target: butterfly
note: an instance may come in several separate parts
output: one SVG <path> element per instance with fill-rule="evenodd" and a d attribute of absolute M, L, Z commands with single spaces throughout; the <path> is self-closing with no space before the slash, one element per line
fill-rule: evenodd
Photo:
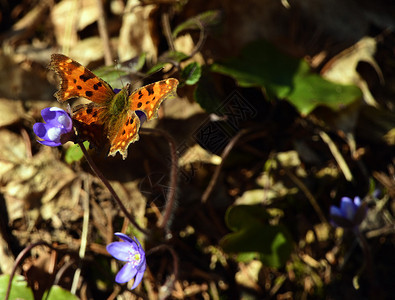
<path fill-rule="evenodd" d="M 116 93 L 109 84 L 95 75 L 91 71 L 72 59 L 62 54 L 52 54 L 49 68 L 55 71 L 61 78 L 60 88 L 54 95 L 60 103 L 72 98 L 83 97 L 92 102 L 76 106 L 72 111 L 72 118 L 79 136 L 90 141 L 95 147 L 102 147 L 108 140 L 110 144 L 109 156 L 115 156 L 118 151 L 126 160 L 128 146 L 139 139 L 139 130 L 142 120 L 150 120 L 156 118 L 160 104 L 167 98 L 175 95 L 178 83 L 177 79 L 171 78 L 156 82 L 142 87 L 134 91 L 130 90 L 132 85 L 128 84 Z"/>

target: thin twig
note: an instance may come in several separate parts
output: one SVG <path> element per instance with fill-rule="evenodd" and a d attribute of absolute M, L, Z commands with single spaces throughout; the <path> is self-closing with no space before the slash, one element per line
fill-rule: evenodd
<path fill-rule="evenodd" d="M 164 33 L 165 36 L 170 49 L 173 51 L 175 50 L 174 43 L 172 35 L 171 30 L 169 19 L 169 15 L 167 11 L 165 11 L 161 16 L 162 26 Z"/>
<path fill-rule="evenodd" d="M 79 255 L 80 259 L 77 270 L 74 274 L 74 276 L 70 292 L 75 295 L 77 290 L 78 285 L 81 272 L 82 259 L 83 260 L 84 259 L 86 251 L 87 242 L 89 227 L 89 217 L 90 213 L 89 200 L 89 184 L 87 179 L 85 179 L 84 182 L 84 189 L 86 192 L 84 196 L 82 197 L 83 215 L 83 223 L 82 230 L 80 247 L 79 251 Z"/>
<path fill-rule="evenodd" d="M 197 20 L 197 24 L 199 27 L 200 31 L 199 35 L 199 39 L 194 48 L 191 52 L 189 56 L 192 57 L 201 50 L 201 48 L 205 41 L 207 36 L 205 31 L 205 27 L 201 24 L 201 22 Z"/>
<path fill-rule="evenodd" d="M 53 285 L 59 285 L 59 283 L 62 277 L 69 267 L 71 267 L 76 261 L 73 259 L 71 259 L 67 262 L 57 271 Z"/>
<path fill-rule="evenodd" d="M 169 219 L 170 220 L 174 210 L 176 191 L 178 179 L 178 157 L 176 148 L 176 144 L 173 138 L 165 131 L 160 129 L 142 128 L 141 130 L 142 134 L 144 132 L 150 133 L 157 134 L 164 137 L 168 142 L 170 150 L 171 159 L 170 176 L 169 188 L 167 193 L 165 210 L 161 220 L 158 221 L 159 225 L 157 226 L 160 228 L 164 228 L 169 229 L 170 225 Z"/>
<path fill-rule="evenodd" d="M 148 236 L 148 232 L 139 226 L 132 216 L 130 214 L 111 185 L 110 183 L 104 176 L 93 161 L 82 142 L 77 142 L 80 147 L 88 163 L 93 171 L 96 175 L 103 183 L 110 192 L 124 214 L 129 220 L 138 230 Z"/>
<path fill-rule="evenodd" d="M 8 300 L 9 298 L 10 293 L 12 284 L 12 281 L 15 274 L 17 268 L 21 261 L 24 259 L 25 255 L 35 247 L 40 245 L 44 245 L 54 250 L 56 249 L 47 243 L 43 241 L 38 241 L 38 242 L 31 244 L 22 250 L 17 257 L 14 264 L 9 280 L 6 293 L 4 300 Z"/>
<path fill-rule="evenodd" d="M 225 160 L 239 139 L 250 130 L 244 129 L 242 129 L 233 137 L 224 149 L 221 155 L 221 163 L 217 166 L 213 175 L 207 187 L 202 196 L 201 201 L 203 204 L 207 201 L 213 190 L 220 174 L 220 172 L 223 166 Z"/>
<path fill-rule="evenodd" d="M 99 13 L 98 22 L 98 26 L 99 34 L 103 43 L 104 57 L 105 61 L 105 65 L 108 66 L 113 64 L 113 61 L 111 47 L 109 36 L 107 28 L 108 28 L 105 13 L 103 8 L 103 4 L 102 0 L 96 0 Z"/>
<path fill-rule="evenodd" d="M 287 175 L 302 191 L 306 196 L 313 208 L 316 212 L 321 222 L 327 224 L 328 222 L 325 216 L 317 202 L 315 198 L 309 190 L 301 180 L 288 170 L 285 167 L 284 170 Z"/>
<path fill-rule="evenodd" d="M 373 269 L 372 258 L 370 249 L 365 237 L 363 235 L 359 229 L 357 229 L 354 231 L 364 254 L 364 257 L 363 264 L 356 274 L 353 279 L 353 284 L 356 289 L 358 289 L 359 285 L 358 281 L 361 275 L 366 268 L 366 273 L 372 289 L 374 290 L 375 288 L 375 283 Z"/>
<path fill-rule="evenodd" d="M 173 260 L 173 268 L 174 280 L 171 280 L 170 283 L 170 288 L 173 288 L 174 284 L 174 282 L 178 279 L 179 261 L 178 257 L 174 249 L 170 246 L 166 244 L 162 244 L 150 249 L 146 254 L 146 257 L 154 253 L 155 252 L 163 250 L 168 250 L 172 256 Z"/>
<path fill-rule="evenodd" d="M 335 144 L 331 139 L 328 134 L 327 134 L 323 131 L 319 130 L 319 134 L 321 138 L 328 146 L 331 152 L 339 166 L 343 173 L 347 181 L 352 182 L 353 178 L 352 174 L 348 166 L 340 152 Z"/>

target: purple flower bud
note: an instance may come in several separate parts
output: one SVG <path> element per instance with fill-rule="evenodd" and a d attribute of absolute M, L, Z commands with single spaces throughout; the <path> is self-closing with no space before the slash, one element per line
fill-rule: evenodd
<path fill-rule="evenodd" d="M 118 260 L 127 262 L 117 274 L 115 280 L 118 283 L 124 283 L 129 281 L 134 278 L 135 278 L 133 285 L 131 289 L 136 288 L 142 280 L 146 267 L 145 253 L 136 237 L 134 241 L 133 239 L 126 235 L 121 233 L 115 233 L 115 235 L 122 239 L 125 242 L 114 242 L 109 244 L 106 248 L 109 253 Z"/>
<path fill-rule="evenodd" d="M 352 199 L 347 197 L 341 198 L 340 207 L 332 206 L 330 208 L 330 215 L 333 222 L 338 226 L 346 228 L 353 228 L 361 224 L 361 223 L 366 216 L 367 210 L 366 203 L 362 203 L 360 197 L 355 197 L 353 201 Z"/>
<path fill-rule="evenodd" d="M 65 142 L 62 138 L 62 135 L 70 133 L 72 130 L 72 120 L 68 113 L 61 109 L 56 107 L 52 107 L 48 108 L 44 108 L 41 112 L 41 114 L 45 122 L 46 123 L 35 123 L 33 126 L 33 130 L 38 137 L 43 140 L 38 142 L 44 145 L 54 147 L 59 146 Z"/>

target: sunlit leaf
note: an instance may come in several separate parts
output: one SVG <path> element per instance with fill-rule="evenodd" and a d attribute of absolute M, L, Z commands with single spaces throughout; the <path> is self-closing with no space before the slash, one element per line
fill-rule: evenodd
<path fill-rule="evenodd" d="M 67 150 L 65 154 L 65 161 L 69 164 L 73 163 L 73 162 L 81 160 L 83 156 L 83 153 L 79 145 L 75 144 L 76 145 L 73 145 L 69 148 Z M 89 143 L 90 142 L 86 141 L 82 144 L 84 144 L 85 148 L 89 148 Z"/>
<path fill-rule="evenodd" d="M 79 299 L 79 298 L 68 291 L 60 287 L 61 286 L 53 285 L 50 290 L 45 292 L 43 298 L 43 299 L 52 300 L 75 300 Z"/>
<path fill-rule="evenodd" d="M 17 275 L 13 277 L 9 299 L 15 299 L 34 300 L 33 292 L 32 291 L 30 287 L 28 287 L 27 282 L 26 282 L 24 277 L 20 275 Z M 5 299 L 6 292 L 8 284 L 10 277 L 9 275 L 0 275 L 0 299 Z"/>
<path fill-rule="evenodd" d="M 128 77 L 132 74 L 137 72 L 141 70 L 145 64 L 146 54 L 142 52 L 142 54 L 131 59 L 127 61 L 110 66 L 103 66 L 94 70 L 94 74 L 108 82 L 112 87 L 117 88 L 122 88 L 124 84 L 122 78 L 124 77 Z"/>
<path fill-rule="evenodd" d="M 183 79 L 187 85 L 193 85 L 197 83 L 200 78 L 201 74 L 201 69 L 200 65 L 196 62 L 193 62 L 189 64 L 182 70 L 181 75 L 181 79 Z"/>
<path fill-rule="evenodd" d="M 248 261 L 253 258 L 259 258 L 265 265 L 277 268 L 283 266 L 288 259 L 292 249 L 292 242 L 289 234 L 286 228 L 281 225 L 271 226 L 265 221 L 269 216 L 263 207 L 259 205 L 240 205 L 229 208 L 226 217 L 227 226 L 236 232 L 226 235 L 220 242 L 220 244 L 226 252 L 235 253 L 239 253 L 238 260 Z"/>
<path fill-rule="evenodd" d="M 303 114 L 308 114 L 315 108 L 320 105 L 325 105 L 335 109 L 340 109 L 356 100 L 360 98 L 362 94 L 359 88 L 353 85 L 346 85 L 334 83 L 324 79 L 311 71 L 307 63 L 303 60 L 290 57 L 282 53 L 266 42 L 262 41 L 258 41 L 247 46 L 243 51 L 240 57 L 234 58 L 222 63 L 216 63 L 212 65 L 212 71 L 230 76 L 236 79 L 239 85 L 243 87 L 260 87 L 264 89 L 268 95 L 287 100 L 291 103 Z"/>
<path fill-rule="evenodd" d="M 174 51 L 169 51 L 165 53 L 158 59 L 158 63 L 151 67 L 147 73 L 147 74 L 151 74 L 156 72 L 163 68 L 165 65 L 171 63 L 171 64 L 178 63 L 188 58 L 189 56 L 182 52 Z"/>

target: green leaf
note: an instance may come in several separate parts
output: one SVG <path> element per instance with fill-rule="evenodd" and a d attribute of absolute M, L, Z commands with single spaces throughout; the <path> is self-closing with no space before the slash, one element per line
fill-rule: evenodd
<path fill-rule="evenodd" d="M 229 208 L 226 213 L 225 220 L 228 227 L 233 231 L 237 231 L 249 226 L 259 225 L 263 222 L 269 219 L 270 215 L 268 214 L 266 209 L 260 205 L 240 205 L 234 206 Z"/>
<path fill-rule="evenodd" d="M 212 65 L 212 71 L 233 77 L 241 87 L 260 87 L 264 89 L 268 95 L 287 100 L 295 106 L 301 114 L 308 114 L 315 108 L 320 105 L 325 105 L 335 109 L 339 109 L 352 102 L 358 99 L 362 96 L 360 89 L 353 85 L 344 85 L 331 82 L 316 74 L 312 73 L 309 66 L 304 60 L 293 58 L 281 53 L 271 45 L 264 41 L 257 41 L 247 46 L 242 52 L 241 56 L 237 58 L 233 58 L 223 63 L 216 63 Z"/>
<path fill-rule="evenodd" d="M 271 226 L 267 225 L 265 221 L 269 216 L 263 207 L 259 205 L 238 205 L 230 208 L 226 215 L 226 220 L 228 227 L 235 231 L 225 236 L 219 243 L 226 252 L 239 254 L 238 259 L 244 261 L 248 261 L 257 257 L 266 265 L 277 268 L 283 266 L 288 259 L 292 250 L 292 241 L 286 228 L 281 225 Z"/>
<path fill-rule="evenodd" d="M 196 84 L 199 80 L 201 76 L 201 72 L 202 72 L 200 65 L 197 62 L 193 62 L 189 64 L 181 71 L 181 79 L 183 79 L 187 85 L 192 85 Z"/>
<path fill-rule="evenodd" d="M 174 51 L 168 51 L 159 57 L 158 61 L 159 62 L 152 67 L 151 67 L 147 73 L 147 74 L 151 74 L 156 72 L 163 68 L 166 64 L 172 63 L 172 64 L 181 62 L 182 61 L 188 58 L 189 58 L 189 56 L 182 52 Z"/>
<path fill-rule="evenodd" d="M 221 113 L 218 111 L 221 106 L 221 99 L 219 95 L 213 82 L 214 82 L 212 75 L 207 69 L 203 68 L 201 76 L 194 91 L 194 97 L 196 101 L 206 112 L 211 113 Z"/>
<path fill-rule="evenodd" d="M 78 300 L 79 298 L 68 291 L 60 287 L 61 286 L 53 285 L 50 290 L 45 292 L 43 296 L 43 299 L 52 300 Z"/>
<path fill-rule="evenodd" d="M 83 155 L 83 153 L 81 149 L 78 144 L 75 144 L 68 148 L 65 154 L 65 159 L 66 163 L 70 164 L 76 161 L 80 161 L 82 159 Z M 83 143 L 86 149 L 90 148 L 89 147 L 89 142 L 87 141 L 83 142 Z"/>
<path fill-rule="evenodd" d="M 34 300 L 33 292 L 32 291 L 30 287 L 28 287 L 27 282 L 26 282 L 24 277 L 20 275 L 17 275 L 13 277 L 10 294 L 9 297 L 10 300 L 20 299 L 27 300 Z M 9 275 L 0 275 L 0 299 L 4 299 L 5 297 L 8 284 L 10 277 Z"/>
<path fill-rule="evenodd" d="M 221 17 L 222 15 L 220 11 L 218 10 L 210 10 L 212 11 L 207 11 L 189 19 L 177 26 L 174 30 L 172 34 L 173 38 L 177 37 L 180 32 L 188 30 L 197 30 L 218 25 L 221 21 Z"/>
<path fill-rule="evenodd" d="M 132 73 L 136 73 L 142 69 L 145 63 L 146 58 L 146 54 L 142 52 L 142 54 L 131 59 L 125 62 L 119 63 L 112 66 L 105 66 L 98 68 L 93 71 L 95 75 L 101 78 L 107 82 L 113 87 L 117 87 L 122 88 L 122 77 L 128 76 Z"/>

